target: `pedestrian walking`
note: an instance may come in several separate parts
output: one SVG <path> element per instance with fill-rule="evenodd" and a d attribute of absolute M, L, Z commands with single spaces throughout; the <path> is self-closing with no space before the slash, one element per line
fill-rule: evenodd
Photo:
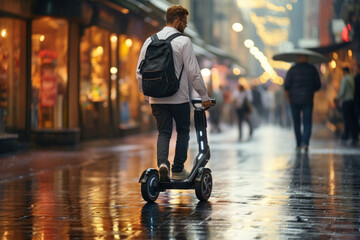
<path fill-rule="evenodd" d="M 201 98 L 203 107 L 207 108 L 211 106 L 211 101 L 208 96 L 206 87 L 199 68 L 192 46 L 191 39 L 184 35 L 181 35 L 171 40 L 171 44 L 175 73 L 180 82 L 179 88 L 173 95 L 166 97 L 147 97 L 152 109 L 152 113 L 156 120 L 158 132 L 157 145 L 157 162 L 159 169 L 160 177 L 160 181 L 170 181 L 170 163 L 168 159 L 169 147 L 173 126 L 173 120 L 175 120 L 177 134 L 177 138 L 174 161 L 172 167 L 172 178 L 175 180 L 184 180 L 189 176 L 189 172 L 184 169 L 184 164 L 187 158 L 189 138 L 190 126 L 189 82 Z M 179 5 L 175 5 L 168 8 L 166 14 L 166 26 L 160 31 L 153 38 L 163 40 L 168 38 L 174 34 L 183 33 L 187 25 L 187 17 L 189 13 L 187 9 Z M 136 74 L 139 86 L 139 90 L 143 93 L 143 79 L 142 66 L 149 46 L 153 40 L 150 36 L 144 43 L 140 53 Z"/>
<path fill-rule="evenodd" d="M 223 95 L 221 87 L 220 87 L 217 89 L 213 89 L 213 87 L 208 87 L 210 90 L 210 95 L 214 97 L 216 100 L 216 105 L 209 110 L 210 114 L 211 132 L 214 133 L 221 133 L 220 122 L 222 114 L 223 103 L 224 103 L 223 99 Z"/>
<path fill-rule="evenodd" d="M 313 65 L 308 62 L 308 55 L 299 55 L 297 58 L 298 60 L 296 64 L 290 68 L 286 76 L 284 85 L 286 97 L 291 107 L 294 129 L 296 140 L 296 151 L 300 152 L 302 147 L 307 153 L 312 130 L 312 119 L 313 103 L 314 93 L 320 89 L 321 83 L 318 71 Z M 303 131 L 300 130 L 303 125 Z"/>
<path fill-rule="evenodd" d="M 263 114 L 263 105 L 261 97 L 261 94 L 258 88 L 258 86 L 254 85 L 251 87 L 251 91 L 253 98 L 253 99 L 252 103 L 257 112 L 259 116 L 262 116 Z"/>
<path fill-rule="evenodd" d="M 344 132 L 341 138 L 343 141 L 347 141 L 351 133 L 352 143 L 353 145 L 357 145 L 358 139 L 358 134 L 357 121 L 355 113 L 354 97 L 355 87 L 354 77 L 350 73 L 350 69 L 344 66 L 343 71 L 344 76 L 342 77 L 340 85 L 340 89 L 336 98 L 335 99 L 335 105 L 341 104 L 341 108 L 343 116 Z"/>
<path fill-rule="evenodd" d="M 243 85 L 239 84 L 237 89 L 233 92 L 232 97 L 232 99 L 236 113 L 238 120 L 238 129 L 239 133 L 238 137 L 238 141 L 241 141 L 243 136 L 242 125 L 244 121 L 248 123 L 249 129 L 249 137 L 253 136 L 252 135 L 252 125 L 250 119 L 249 121 L 249 116 L 252 110 L 252 95 L 250 90 L 246 91 Z"/>
<path fill-rule="evenodd" d="M 360 63 L 358 63 L 356 67 L 356 70 L 354 80 L 355 85 L 354 100 L 354 104 L 357 126 L 358 132 L 359 134 L 360 124 L 359 126 L 360 120 Z"/>

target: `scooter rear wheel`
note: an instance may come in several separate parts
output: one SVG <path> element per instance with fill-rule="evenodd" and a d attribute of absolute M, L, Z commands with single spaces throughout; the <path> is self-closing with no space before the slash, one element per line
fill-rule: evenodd
<path fill-rule="evenodd" d="M 147 178 L 146 182 L 142 183 L 141 184 L 141 193 L 144 200 L 148 202 L 155 202 L 159 195 L 158 184 L 159 186 L 159 176 L 157 172 L 151 172 Z"/>
<path fill-rule="evenodd" d="M 204 169 L 203 174 L 202 172 L 201 180 L 195 183 L 195 191 L 197 198 L 201 201 L 207 201 L 210 197 L 212 190 L 212 178 L 211 171 L 208 169 Z"/>

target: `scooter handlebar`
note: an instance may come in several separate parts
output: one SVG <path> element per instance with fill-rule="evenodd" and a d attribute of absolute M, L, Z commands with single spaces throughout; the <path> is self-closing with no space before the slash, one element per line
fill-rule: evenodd
<path fill-rule="evenodd" d="M 203 108 L 202 106 L 202 102 L 201 98 L 193 98 L 195 99 L 191 99 L 191 103 L 192 103 L 194 108 L 197 109 Z M 203 110 L 206 110 L 216 105 L 216 99 L 214 98 L 210 98 L 210 99 L 212 103 L 211 107 L 210 107 L 206 109 Z"/>

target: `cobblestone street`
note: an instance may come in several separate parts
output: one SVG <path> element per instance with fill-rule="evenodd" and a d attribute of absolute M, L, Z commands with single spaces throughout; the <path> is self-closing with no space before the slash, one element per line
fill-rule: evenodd
<path fill-rule="evenodd" d="M 235 128 L 225 126 L 223 133 L 208 135 L 212 155 L 207 167 L 211 168 L 214 184 L 212 194 L 208 202 L 198 202 L 194 190 L 169 190 L 162 192 L 155 203 L 147 203 L 142 199 L 138 180 L 143 170 L 156 166 L 155 134 L 128 137 L 112 141 L 87 142 L 75 149 L 39 149 L 26 150 L 10 155 L 2 156 L 0 160 L 0 239 L 267 239 L 356 239 L 360 237 L 360 149 L 336 141 L 331 132 L 324 128 L 318 126 L 314 129 L 309 154 L 296 154 L 292 130 L 271 126 L 263 126 L 255 130 L 253 138 L 248 141 L 237 142 L 237 132 Z M 196 138 L 193 131 L 191 135 L 189 156 L 192 160 L 197 153 Z M 189 160 L 185 168 L 190 170 L 193 162 Z"/>

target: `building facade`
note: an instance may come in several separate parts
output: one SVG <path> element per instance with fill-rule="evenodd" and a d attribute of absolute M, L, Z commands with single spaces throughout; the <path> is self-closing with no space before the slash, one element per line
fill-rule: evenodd
<path fill-rule="evenodd" d="M 15 132 L 24 140 L 41 139 L 40 135 L 51 135 L 54 141 L 69 133 L 80 135 L 83 139 L 120 136 L 129 132 L 149 129 L 153 127 L 150 109 L 143 96 L 138 90 L 135 72 L 138 57 L 143 41 L 151 34 L 159 30 L 161 23 L 156 14 L 150 18 L 151 8 L 144 6 L 131 4 L 125 1 L 123 5 L 107 1 L 64 1 L 30 0 L 19 1 L 3 0 L 0 4 L 0 95 L 0 136 Z"/>

